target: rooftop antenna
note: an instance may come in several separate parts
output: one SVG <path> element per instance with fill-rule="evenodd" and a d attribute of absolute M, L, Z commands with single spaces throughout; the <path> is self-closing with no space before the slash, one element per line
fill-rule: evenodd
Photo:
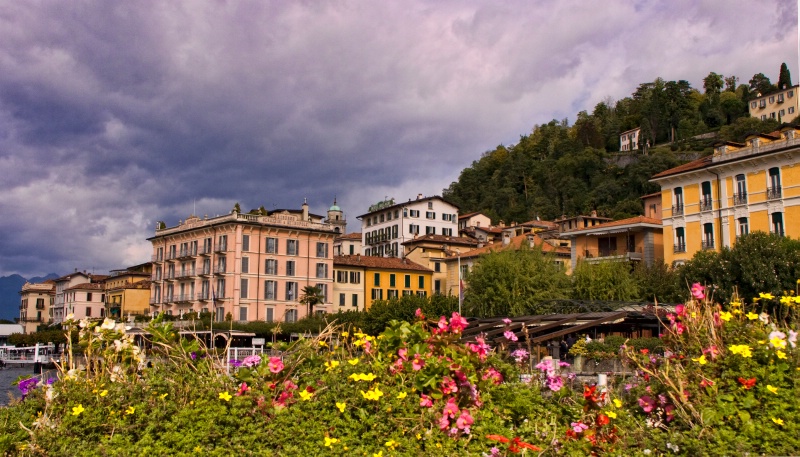
<path fill-rule="evenodd" d="M 193 211 L 192 215 L 194 216 L 196 213 L 196 199 L 193 199 Z"/>

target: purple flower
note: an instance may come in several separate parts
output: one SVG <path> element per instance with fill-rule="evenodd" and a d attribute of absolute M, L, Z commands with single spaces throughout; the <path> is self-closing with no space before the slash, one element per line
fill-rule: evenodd
<path fill-rule="evenodd" d="M 237 368 L 241 366 L 242 365 L 242 361 L 235 359 L 231 359 L 229 362 L 230 365 Z"/>
<path fill-rule="evenodd" d="M 261 357 L 257 355 L 253 355 L 246 357 L 242 362 L 242 366 L 247 367 L 252 367 L 260 364 L 261 362 Z"/>
<path fill-rule="evenodd" d="M 517 363 L 521 363 L 529 358 L 529 354 L 527 350 L 523 349 L 517 349 L 510 354 L 511 357 L 514 358 Z"/>
<path fill-rule="evenodd" d="M 553 391 L 559 391 L 563 386 L 563 380 L 561 376 L 548 376 L 547 380 L 548 382 L 548 388 Z"/>
<path fill-rule="evenodd" d="M 191 351 L 190 356 L 192 360 L 196 360 L 197 358 L 197 354 L 196 352 L 192 352 Z"/>
<path fill-rule="evenodd" d="M 29 378 L 19 381 L 18 386 L 19 389 L 23 398 L 25 398 L 31 390 L 35 389 L 39 381 L 35 378 Z"/>
<path fill-rule="evenodd" d="M 51 385 L 55 383 L 57 379 L 50 377 L 46 382 L 47 385 Z"/>

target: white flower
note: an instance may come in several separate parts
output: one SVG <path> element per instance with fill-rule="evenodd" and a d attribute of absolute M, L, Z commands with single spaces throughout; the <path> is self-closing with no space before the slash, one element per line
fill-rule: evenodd
<path fill-rule="evenodd" d="M 762 312 L 759 316 L 759 320 L 764 323 L 767 324 L 769 323 L 769 314 L 765 312 Z"/>
<path fill-rule="evenodd" d="M 85 318 L 80 321 L 79 325 L 81 328 L 85 328 L 89 325 L 89 321 L 88 318 Z"/>
<path fill-rule="evenodd" d="M 101 326 L 102 329 L 109 330 L 114 330 L 116 322 L 112 319 L 106 318 Z"/>
<path fill-rule="evenodd" d="M 66 314 L 65 321 L 70 321 L 74 320 L 75 317 L 73 313 Z"/>
<path fill-rule="evenodd" d="M 116 324 L 116 330 L 119 332 L 124 333 L 127 328 L 124 323 L 118 323 L 120 324 Z"/>
<path fill-rule="evenodd" d="M 649 455 L 653 452 L 649 449 L 645 449 L 642 454 Z"/>

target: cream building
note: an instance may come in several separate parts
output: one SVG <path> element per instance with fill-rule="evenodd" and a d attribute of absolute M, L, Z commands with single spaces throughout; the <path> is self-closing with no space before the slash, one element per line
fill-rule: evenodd
<path fill-rule="evenodd" d="M 220 321 L 230 318 L 237 321 L 295 321 L 306 316 L 308 311 L 299 301 L 306 286 L 318 287 L 324 295 L 324 303 L 314 307 L 317 312 L 328 312 L 332 308 L 333 292 L 333 241 L 342 226 L 324 222 L 322 217 L 308 212 L 308 205 L 304 203 L 301 210 L 276 210 L 263 214 L 244 214 L 234 211 L 230 214 L 213 218 L 192 216 L 173 227 L 160 226 L 149 240 L 153 246 L 153 271 L 149 311 L 180 315 L 189 312 L 212 312 L 215 320 Z"/>
<path fill-rule="evenodd" d="M 55 282 L 51 280 L 40 283 L 25 283 L 19 293 L 21 298 L 19 324 L 23 325 L 26 334 L 36 332 L 39 325 L 44 325 L 50 323 L 50 309 L 54 301 L 55 295 Z"/>
<path fill-rule="evenodd" d="M 793 86 L 788 88 L 784 88 L 776 92 L 758 96 L 750 101 L 749 108 L 750 116 L 756 118 L 763 120 L 770 119 L 775 119 L 781 122 L 791 122 L 798 114 L 798 86 Z"/>

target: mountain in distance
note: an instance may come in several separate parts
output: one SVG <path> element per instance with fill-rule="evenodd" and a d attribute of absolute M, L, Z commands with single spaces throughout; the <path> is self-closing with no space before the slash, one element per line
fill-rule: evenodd
<path fill-rule="evenodd" d="M 20 297 L 19 292 L 26 282 L 39 283 L 49 279 L 53 279 L 61 277 L 53 272 L 43 277 L 34 277 L 27 279 L 17 274 L 0 277 L 0 319 L 3 319 L 12 321 L 19 316 Z"/>

